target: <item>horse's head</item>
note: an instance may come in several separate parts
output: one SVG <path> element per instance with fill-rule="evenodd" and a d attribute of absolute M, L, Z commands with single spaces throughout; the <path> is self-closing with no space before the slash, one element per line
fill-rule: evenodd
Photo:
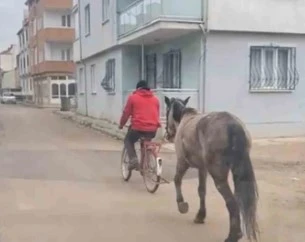
<path fill-rule="evenodd" d="M 166 139 L 170 141 L 171 142 L 174 140 L 176 133 L 177 128 L 181 120 L 183 114 L 183 110 L 184 110 L 190 98 L 191 97 L 189 97 L 184 100 L 177 98 L 173 98 L 169 99 L 166 95 L 165 97 L 166 109 Z"/>

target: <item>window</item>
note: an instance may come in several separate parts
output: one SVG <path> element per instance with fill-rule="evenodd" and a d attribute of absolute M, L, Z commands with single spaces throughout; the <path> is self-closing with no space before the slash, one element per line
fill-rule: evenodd
<path fill-rule="evenodd" d="M 43 60 L 43 50 L 39 50 L 38 63 L 41 63 Z"/>
<path fill-rule="evenodd" d="M 169 52 L 164 54 L 163 57 L 163 88 L 181 88 L 181 51 L 179 50 L 173 50 Z"/>
<path fill-rule="evenodd" d="M 90 70 L 90 75 L 91 87 L 91 91 L 92 93 L 96 93 L 96 86 L 95 71 L 95 65 L 93 65 L 95 64 L 91 65 Z"/>
<path fill-rule="evenodd" d="M 71 59 L 71 50 L 69 49 L 63 49 L 65 50 L 61 50 L 61 60 L 66 61 L 70 61 Z"/>
<path fill-rule="evenodd" d="M 61 97 L 65 97 L 67 95 L 66 90 L 66 84 L 65 83 L 61 83 L 60 86 L 60 95 Z"/>
<path fill-rule="evenodd" d="M 54 99 L 59 97 L 59 89 L 58 84 L 54 83 L 52 85 L 52 98 L 54 98 Z"/>
<path fill-rule="evenodd" d="M 36 22 L 36 19 L 34 19 L 33 22 L 33 34 L 35 37 L 37 28 Z"/>
<path fill-rule="evenodd" d="M 105 90 L 109 93 L 113 93 L 115 90 L 115 59 L 109 59 L 106 63 L 106 71 L 105 76 L 101 84 L 104 89 Z"/>
<path fill-rule="evenodd" d="M 286 47 L 254 46 L 250 48 L 250 90 L 294 90 L 299 78 L 298 73 L 296 67 L 296 48 Z"/>
<path fill-rule="evenodd" d="M 105 22 L 108 20 L 109 20 L 109 16 L 110 4 L 110 0 L 102 0 L 102 21 Z"/>
<path fill-rule="evenodd" d="M 26 44 L 28 41 L 28 29 L 25 29 L 26 39 Z"/>
<path fill-rule="evenodd" d="M 63 15 L 61 20 L 62 24 L 62 27 L 71 27 L 71 15 L 69 14 L 67 15 Z"/>
<path fill-rule="evenodd" d="M 75 34 L 75 39 L 78 39 L 79 37 L 79 15 L 78 11 L 76 12 L 75 12 L 74 16 Z"/>
<path fill-rule="evenodd" d="M 43 28 L 43 18 L 42 17 L 38 17 L 37 20 L 37 30 L 39 30 Z"/>
<path fill-rule="evenodd" d="M 85 8 L 85 34 L 86 36 L 90 35 L 91 30 L 90 25 L 91 25 L 90 20 L 90 5 L 88 4 Z"/>
<path fill-rule="evenodd" d="M 23 63 L 23 72 L 24 72 L 26 65 L 26 61 L 25 57 L 22 57 Z"/>
<path fill-rule="evenodd" d="M 37 47 L 35 47 L 34 50 L 34 65 L 38 64 L 37 63 Z"/>
<path fill-rule="evenodd" d="M 70 97 L 75 95 L 76 91 L 75 83 L 71 83 L 69 84 L 68 85 L 68 94 Z"/>
<path fill-rule="evenodd" d="M 146 66 L 145 70 L 146 72 L 146 80 L 151 88 L 155 89 L 157 86 L 157 55 L 155 54 L 148 54 L 150 55 L 146 55 L 146 60 L 145 62 Z"/>
<path fill-rule="evenodd" d="M 80 68 L 79 71 L 78 81 L 79 85 L 79 89 L 80 93 L 84 93 L 84 85 L 83 87 L 84 83 L 84 72 L 83 68 Z"/>

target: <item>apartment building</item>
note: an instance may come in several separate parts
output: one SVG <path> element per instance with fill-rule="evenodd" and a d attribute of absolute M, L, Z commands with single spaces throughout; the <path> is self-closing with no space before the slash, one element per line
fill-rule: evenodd
<path fill-rule="evenodd" d="M 15 75 L 17 64 L 16 62 L 18 57 L 18 48 L 16 45 L 12 44 L 6 49 L 0 52 L 0 93 L 2 93 L 2 91 L 8 91 L 11 89 L 19 89 L 20 85 L 17 76 Z"/>
<path fill-rule="evenodd" d="M 75 65 L 73 61 L 73 44 L 75 36 L 75 32 L 71 17 L 72 5 L 72 0 L 29 0 L 26 2 L 29 12 L 29 46 L 30 72 L 33 80 L 34 100 L 35 104 L 42 106 L 56 105 L 60 104 L 60 98 L 64 96 L 74 96 L 76 88 L 75 81 Z"/>
<path fill-rule="evenodd" d="M 30 67 L 29 34 L 29 15 L 28 10 L 24 10 L 24 15 L 21 29 L 17 33 L 19 45 L 19 52 L 17 58 L 17 73 L 21 88 L 22 95 L 24 100 L 27 101 L 32 102 L 33 100 L 33 81 L 30 74 Z"/>
<path fill-rule="evenodd" d="M 127 97 L 134 89 L 138 79 L 146 79 L 161 101 L 161 120 L 165 118 L 164 96 L 185 98 L 191 96 L 189 105 L 203 112 L 226 110 L 240 117 L 247 125 L 254 137 L 267 137 L 304 135 L 305 125 L 304 119 L 305 115 L 305 65 L 305 32 L 304 21 L 305 1 L 294 2 L 287 0 L 280 1 L 248 0 L 129 0 L 112 1 L 108 0 L 79 0 L 78 5 L 74 7 L 74 21 L 78 29 L 79 37 L 74 44 L 77 55 L 78 109 L 79 113 L 97 118 L 107 119 L 113 122 L 118 122 Z"/>

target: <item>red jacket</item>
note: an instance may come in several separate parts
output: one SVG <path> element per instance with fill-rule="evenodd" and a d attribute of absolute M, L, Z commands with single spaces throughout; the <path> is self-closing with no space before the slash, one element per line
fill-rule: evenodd
<path fill-rule="evenodd" d="M 131 115 L 131 127 L 133 130 L 144 131 L 156 131 L 160 127 L 161 127 L 159 119 L 160 115 L 159 110 L 160 110 L 160 106 L 158 98 L 149 90 L 143 89 L 138 89 L 129 96 L 120 121 L 120 126 L 123 127 Z"/>

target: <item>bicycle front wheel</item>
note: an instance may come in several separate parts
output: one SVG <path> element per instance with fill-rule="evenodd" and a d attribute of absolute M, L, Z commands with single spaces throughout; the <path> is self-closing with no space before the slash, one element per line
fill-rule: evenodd
<path fill-rule="evenodd" d="M 143 177 L 144 181 L 147 191 L 151 193 L 155 193 L 157 190 L 159 186 L 161 178 L 158 174 L 157 172 L 158 168 L 157 160 L 156 158 L 151 151 L 148 150 L 147 153 L 146 157 L 146 161 L 144 162 L 143 173 Z"/>
<path fill-rule="evenodd" d="M 129 170 L 129 165 L 127 151 L 125 147 L 122 152 L 121 159 L 121 173 L 124 180 L 125 181 L 127 182 L 131 178 L 132 172 L 133 171 Z"/>

